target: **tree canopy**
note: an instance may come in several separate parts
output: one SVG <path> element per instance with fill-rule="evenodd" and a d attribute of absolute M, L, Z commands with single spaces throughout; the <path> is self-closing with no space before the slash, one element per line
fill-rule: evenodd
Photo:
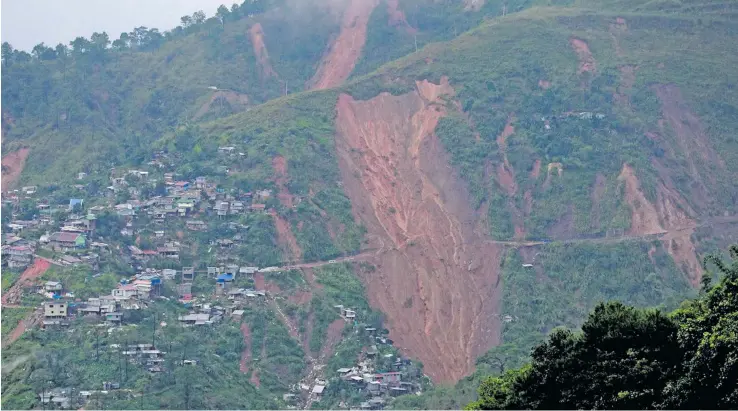
<path fill-rule="evenodd" d="M 738 244 L 730 248 L 731 263 L 727 264 L 714 255 L 704 261 L 715 266 L 720 277 L 719 283 L 711 287 L 708 274 L 701 294 L 697 299 L 686 302 L 670 315 L 651 309 L 638 309 L 616 302 L 602 303 L 595 308 L 583 325 L 580 333 L 559 329 L 553 332 L 545 342 L 533 349 L 531 362 L 522 368 L 508 371 L 504 375 L 488 377 L 479 387 L 479 400 L 468 405 L 468 409 L 735 409 L 738 405 L 738 286 Z"/>

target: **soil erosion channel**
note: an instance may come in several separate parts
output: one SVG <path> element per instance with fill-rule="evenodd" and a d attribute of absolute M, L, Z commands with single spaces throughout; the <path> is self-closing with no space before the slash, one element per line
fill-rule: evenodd
<path fill-rule="evenodd" d="M 500 342 L 500 326 L 498 312 L 500 293 L 499 274 L 501 247 L 486 241 L 484 235 L 475 231 L 478 216 L 468 203 L 468 190 L 450 166 L 445 151 L 433 130 L 446 111 L 442 97 L 451 97 L 455 92 L 444 77 L 439 86 L 428 82 L 416 82 L 416 90 L 400 96 L 383 93 L 367 101 L 357 101 L 347 94 L 340 95 L 337 106 L 337 128 L 336 143 L 344 186 L 352 202 L 354 213 L 367 226 L 369 237 L 378 241 L 384 250 L 375 254 L 376 270 L 364 278 L 371 303 L 387 314 L 387 325 L 397 346 L 424 363 L 426 373 L 437 382 L 452 382 L 472 371 L 476 357 Z"/>

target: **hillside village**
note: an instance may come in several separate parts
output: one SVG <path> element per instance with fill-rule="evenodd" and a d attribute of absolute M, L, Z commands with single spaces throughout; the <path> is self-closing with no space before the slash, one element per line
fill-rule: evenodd
<path fill-rule="evenodd" d="M 199 329 L 225 323 L 238 328 L 248 307 L 271 307 L 296 339 L 295 321 L 279 307 L 289 297 L 271 283 L 290 273 L 299 277 L 300 262 L 243 258 L 253 231 L 247 222 L 276 216 L 279 205 L 272 189 L 266 187 L 247 192 L 222 188 L 214 178 L 199 176 L 189 181 L 167 170 L 167 153 L 156 153 L 146 169 L 111 169 L 108 186 L 90 194 L 91 176 L 80 172 L 70 190 L 74 197 L 60 198 L 47 188 L 25 186 L 3 196 L 3 210 L 12 210 L 2 234 L 3 308 L 34 308 L 3 343 L 5 347 L 22 336 L 23 330 L 77 330 L 94 324 L 112 334 L 141 322 L 141 314 L 168 317 L 166 312 L 157 313 L 159 300 L 178 304 L 175 324 L 185 332 L 192 327 Z M 348 300 L 333 306 L 343 335 L 361 340 L 361 352 L 354 352 L 355 359 L 333 370 L 327 367 L 328 358 L 311 358 L 302 379 L 281 396 L 285 408 L 306 408 L 328 396 L 333 406 L 352 409 L 381 409 L 397 395 L 420 392 L 427 379 L 411 361 L 399 354 L 383 331 L 367 322 Z M 171 367 L 198 366 L 197 359 L 168 359 L 167 347 L 141 342 L 132 345 L 110 344 L 104 348 L 153 376 L 170 372 Z M 101 382 L 93 386 L 51 387 L 36 394 L 43 407 L 69 409 L 84 405 L 116 390 L 133 399 L 137 395 L 121 382 Z M 86 285 L 113 271 L 116 282 L 112 288 L 93 291 Z M 238 156 L 233 147 L 222 147 L 219 151 L 223 157 Z M 312 262 L 311 267 L 343 264 L 336 260 Z M 5 277 L 10 273 L 13 282 L 6 290 Z M 80 285 L 78 276 L 86 277 Z M 350 262 L 351 256 L 339 260 Z"/>

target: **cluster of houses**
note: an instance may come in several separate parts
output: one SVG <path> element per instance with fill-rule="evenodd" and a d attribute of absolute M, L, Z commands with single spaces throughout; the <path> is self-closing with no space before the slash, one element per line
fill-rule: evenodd
<path fill-rule="evenodd" d="M 87 301 L 73 300 L 74 295 L 70 293 L 63 294 L 64 287 L 61 282 L 53 281 L 47 281 L 39 291 L 51 299 L 43 303 L 43 326 L 62 325 L 69 325 L 71 317 L 80 316 L 92 316 L 102 318 L 106 322 L 112 325 L 122 324 L 124 310 L 137 310 L 143 308 L 147 301 L 160 295 L 162 283 L 159 275 L 145 274 L 140 274 L 133 277 L 131 281 L 123 280 L 107 295 L 89 298 Z"/>
<path fill-rule="evenodd" d="M 4 239 L 2 247 L 2 265 L 11 268 L 21 269 L 28 266 L 33 262 L 34 254 L 37 245 L 35 241 L 30 241 L 14 236 L 9 236 Z"/>
<path fill-rule="evenodd" d="M 40 247 L 56 253 L 54 262 L 60 265 L 89 264 L 94 267 L 100 257 L 90 250 L 124 250 L 124 258 L 139 274 L 121 281 L 107 294 L 82 300 L 65 291 L 62 282 L 48 281 L 36 290 L 49 298 L 43 304 L 42 326 L 67 326 L 74 317 L 94 317 L 114 328 L 128 320 L 127 311 L 145 308 L 150 300 L 160 297 L 164 281 L 176 282 L 175 289 L 179 302 L 189 309 L 188 314 L 177 316 L 177 322 L 183 327 L 202 327 L 228 319 L 241 320 L 246 305 L 269 297 L 265 291 L 240 286 L 239 277 L 281 271 L 279 267 L 259 267 L 226 263 L 220 254 L 204 271 L 215 284 L 214 300 L 194 298 L 192 291 L 197 269 L 189 265 L 178 269 L 158 269 L 144 268 L 152 257 L 178 261 L 184 247 L 180 233 L 175 239 L 168 239 L 164 230 L 158 227 L 152 229 L 156 246 L 144 246 L 130 238 L 138 234 L 132 225 L 138 216 L 146 216 L 157 225 L 171 219 L 184 219 L 185 228 L 192 231 L 208 230 L 203 216 L 221 218 L 251 212 L 266 212 L 268 202 L 272 197 L 271 189 L 242 193 L 226 192 L 202 176 L 190 181 L 180 181 L 171 173 L 164 173 L 165 194 L 141 201 L 138 181 L 154 186 L 148 171 L 128 170 L 111 178 L 111 184 L 108 188 L 109 199 L 125 191 L 133 198 L 115 205 L 88 207 L 83 214 L 84 199 L 70 199 L 65 211 L 71 213 L 57 228 L 48 230 L 35 241 L 4 234 L 2 250 L 2 263 L 11 268 L 22 268 L 31 264 Z M 319 378 L 301 389 L 316 398 L 321 396 L 335 378 L 349 384 L 366 395 L 358 407 L 362 409 L 382 409 L 390 397 L 416 391 L 419 386 L 417 382 L 403 380 L 404 371 L 410 360 L 396 359 L 390 369 L 376 370 L 377 359 L 382 356 L 376 344 L 392 344 L 387 338 L 372 335 L 370 347 L 362 355 L 363 359 L 353 366 L 340 369 L 326 380 Z M 111 210 L 125 221 L 125 227 L 119 231 L 121 235 L 128 238 L 122 247 L 88 240 L 95 237 L 97 215 L 106 210 Z M 124 347 L 120 352 L 130 362 L 143 365 L 151 373 L 163 372 L 166 353 L 149 344 L 137 344 Z M 31 221 L 13 220 L 9 226 L 14 234 L 49 226 L 56 209 L 46 204 L 38 204 L 39 217 Z M 62 408 L 74 406 L 69 390 L 60 388 L 40 394 L 43 403 Z M 242 242 L 241 233 L 232 237 L 215 239 L 210 242 L 211 248 L 228 249 Z M 337 304 L 338 313 L 345 321 L 358 327 L 357 314 L 354 309 Z M 149 165 L 162 168 L 166 159 L 160 156 Z M 23 195 L 33 195 L 38 190 L 34 187 L 23 187 Z M 229 226 L 239 232 L 244 227 L 230 221 Z M 369 335 L 377 331 L 369 327 L 365 330 Z M 232 155 L 232 150 L 225 148 L 222 153 Z M 80 173 L 79 180 L 87 178 L 86 173 Z M 163 266 L 172 266 L 171 260 Z"/>

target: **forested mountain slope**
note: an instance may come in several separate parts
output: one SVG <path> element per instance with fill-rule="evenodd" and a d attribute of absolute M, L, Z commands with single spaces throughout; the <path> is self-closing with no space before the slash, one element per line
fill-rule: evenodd
<path fill-rule="evenodd" d="M 229 22 L 207 21 L 196 32 L 169 40 L 153 51 L 103 51 L 106 62 L 91 60 L 94 50 L 78 55 L 68 69 L 60 58 L 25 63 L 3 56 L 3 105 L 3 164 L 27 161 L 18 182 L 50 184 L 52 175 L 71 179 L 79 171 L 98 172 L 104 181 L 110 165 L 138 165 L 153 151 L 167 151 L 177 157 L 177 171 L 190 178 L 218 173 L 218 146 L 234 145 L 245 157 L 231 162 L 221 187 L 249 190 L 267 181 L 287 199 L 298 196 L 303 200 L 294 214 L 281 209 L 274 230 L 290 259 L 320 260 L 357 252 L 374 268 L 353 270 L 361 278 L 369 305 L 384 313 L 390 337 L 404 353 L 423 362 L 425 372 L 436 382 L 453 383 L 479 369 L 453 389 L 398 399 L 396 407 L 459 407 L 476 398 L 476 385 L 482 376 L 524 363 L 531 347 L 557 326 L 578 327 L 598 301 L 618 300 L 641 307 L 674 307 L 696 291 L 702 275 L 701 256 L 737 240 L 738 94 L 733 92 L 738 61 L 736 7 L 731 1 L 484 1 L 344 1 L 338 9 L 316 7 L 310 24 L 285 24 L 289 31 L 273 28 L 290 20 L 287 4 Z M 281 98 L 286 81 L 289 92 L 304 90 Z"/>

